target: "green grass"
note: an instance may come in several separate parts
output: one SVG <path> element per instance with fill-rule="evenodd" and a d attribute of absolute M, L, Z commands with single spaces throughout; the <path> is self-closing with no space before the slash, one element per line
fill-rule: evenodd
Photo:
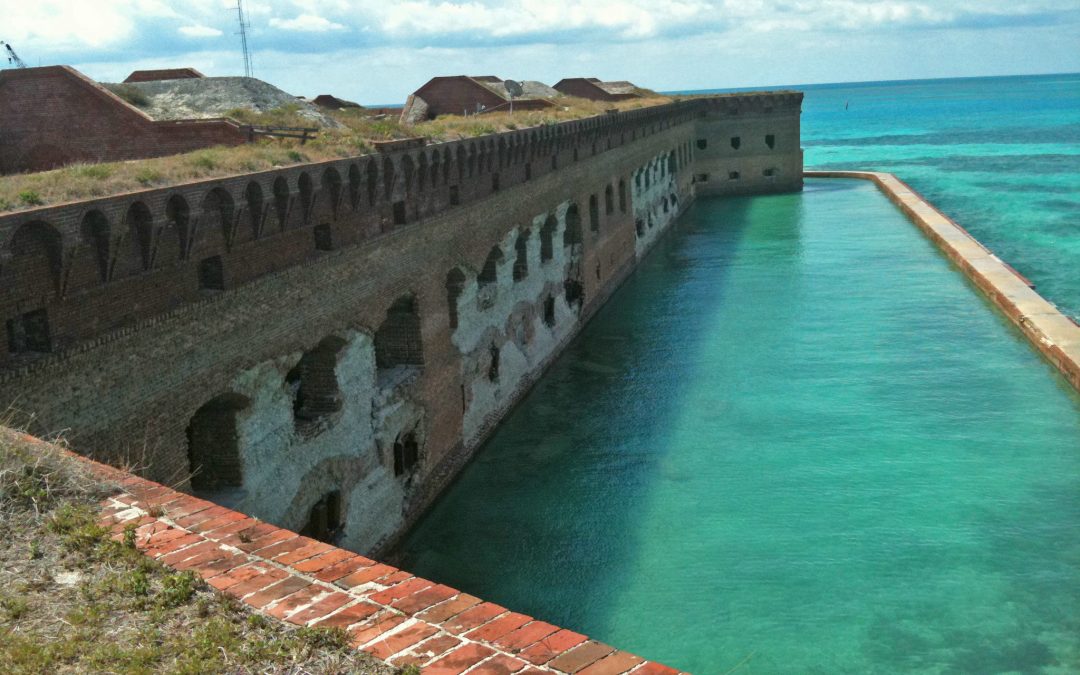
<path fill-rule="evenodd" d="M 373 141 L 424 137 L 436 142 L 475 137 L 503 131 L 548 125 L 601 114 L 608 108 L 627 110 L 672 102 L 670 97 L 653 96 L 614 103 L 603 103 L 571 98 L 559 99 L 561 106 L 545 110 L 494 113 L 469 117 L 444 116 L 414 125 L 402 125 L 396 117 L 389 116 L 377 119 L 356 108 L 327 113 L 340 124 L 340 128 L 320 130 L 317 137 L 301 145 L 299 140 L 263 138 L 251 143 L 230 147 L 213 147 L 171 156 L 130 161 L 71 165 L 50 171 L 0 176 L 0 213 L 182 183 L 195 180 L 241 174 L 306 163 L 358 156 L 371 153 Z M 264 114 L 238 108 L 228 114 L 240 123 L 268 126 L 312 127 L 314 122 L 300 116 L 298 106 L 287 106 Z"/>
<path fill-rule="evenodd" d="M 5 675 L 52 672 L 169 673 L 353 673 L 369 675 L 392 675 L 396 670 L 350 648 L 344 630 L 295 628 L 254 613 L 235 600 L 210 588 L 190 571 L 176 572 L 143 555 L 135 548 L 134 530 L 130 528 L 120 542 L 111 540 L 106 529 L 97 525 L 98 503 L 110 490 L 81 464 L 55 450 L 26 445 L 0 426 L 0 574 L 0 664 Z"/>

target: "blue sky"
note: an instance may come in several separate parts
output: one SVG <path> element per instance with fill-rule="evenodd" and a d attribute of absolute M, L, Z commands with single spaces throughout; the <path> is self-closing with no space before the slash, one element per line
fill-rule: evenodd
<path fill-rule="evenodd" d="M 256 76 L 298 95 L 329 93 L 367 103 L 397 103 L 432 76 L 465 73 L 554 82 L 565 76 L 595 76 L 607 79 L 629 79 L 653 89 L 673 90 L 829 82 L 1080 71 L 1080 0 L 519 0 L 515 2 L 465 0 L 245 0 Z M 30 65 L 70 64 L 100 81 L 120 80 L 135 68 L 194 66 L 210 76 L 243 74 L 234 0 L 0 0 L 0 40 L 10 41 Z"/>

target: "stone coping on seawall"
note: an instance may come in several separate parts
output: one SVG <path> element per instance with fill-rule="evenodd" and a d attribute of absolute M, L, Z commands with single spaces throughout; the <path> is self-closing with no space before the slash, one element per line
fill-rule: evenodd
<path fill-rule="evenodd" d="M 1080 393 L 1080 326 L 1035 291 L 1031 283 L 979 242 L 962 227 L 942 213 L 912 188 L 891 173 L 863 171 L 804 171 L 805 178 L 846 178 L 870 180 L 934 243 L 1023 333 L 1042 355 L 1056 367 L 1076 390 Z"/>
<path fill-rule="evenodd" d="M 133 529 L 135 546 L 146 555 L 174 569 L 192 571 L 217 590 L 235 598 L 261 614 L 299 626 L 338 627 L 346 630 L 354 647 L 395 666 L 415 665 L 426 675 L 574 674 L 579 675 L 680 675 L 678 671 L 564 629 L 354 553 L 297 534 L 210 502 L 96 462 L 42 440 L 0 427 L 0 436 L 46 450 L 55 449 L 83 463 L 119 490 L 102 502 L 99 524 L 110 529 L 113 540 L 123 540 L 127 529 Z"/>

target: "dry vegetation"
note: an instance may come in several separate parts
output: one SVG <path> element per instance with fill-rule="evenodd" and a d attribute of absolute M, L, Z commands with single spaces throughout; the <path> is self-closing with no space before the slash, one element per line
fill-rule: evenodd
<path fill-rule="evenodd" d="M 73 165 L 51 171 L 0 177 L 0 213 L 169 185 L 209 178 L 233 175 L 311 162 L 363 155 L 371 151 L 371 141 L 388 140 L 421 136 L 437 142 L 484 135 L 501 131 L 529 128 L 597 115 L 612 107 L 627 110 L 668 103 L 672 98 L 653 94 L 642 98 L 612 104 L 578 99 L 559 99 L 563 107 L 547 110 L 489 114 L 469 117 L 447 116 L 411 126 L 402 125 L 393 117 L 376 118 L 363 114 L 363 110 L 345 110 L 331 113 L 343 125 L 343 129 L 321 129 L 317 138 L 302 145 L 295 139 L 266 139 L 236 147 L 215 147 L 173 156 L 132 161 Z M 298 116 L 295 109 L 285 108 L 261 114 L 245 110 L 233 110 L 229 116 L 244 124 L 308 127 L 311 122 Z"/>
<path fill-rule="evenodd" d="M 349 648 L 346 634 L 340 630 L 292 628 L 252 612 L 228 596 L 213 591 L 191 572 L 176 573 L 144 556 L 132 544 L 134 536 L 111 542 L 104 529 L 96 525 L 97 503 L 110 491 L 80 463 L 57 451 L 26 445 L 0 426 L 0 660 L 5 674 L 110 672 L 115 673 L 353 673 L 365 675 L 390 675 L 399 672 Z"/>

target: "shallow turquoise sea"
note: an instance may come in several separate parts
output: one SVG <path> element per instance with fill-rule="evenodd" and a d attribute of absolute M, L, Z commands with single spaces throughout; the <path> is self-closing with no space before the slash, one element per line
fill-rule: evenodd
<path fill-rule="evenodd" d="M 1080 397 L 870 183 L 813 179 L 802 194 L 730 200 L 698 200 L 513 413 L 402 545 L 405 569 L 694 673 L 919 673 L 1077 672 L 1080 668 Z M 844 165 L 863 146 L 810 143 L 852 133 L 845 125 L 815 127 L 812 96 L 806 104 L 807 163 Z M 1017 214 L 1040 197 L 985 187 L 985 194 Z M 932 178 L 949 170 L 921 163 L 925 184 L 898 168 L 872 164 L 859 166 L 894 170 L 933 198 Z M 1076 293 L 1077 279 L 1062 272 L 1060 305 Z M 1047 236 L 1042 225 L 1024 235 L 1008 232 L 1017 245 Z M 958 184 L 970 187 L 982 171 L 970 170 Z M 1006 183 L 1028 178 L 985 172 Z M 949 211 L 973 232 L 975 223 Z"/>
<path fill-rule="evenodd" d="M 897 174 L 1038 286 L 1039 292 L 1080 321 L 1080 74 L 830 85 L 806 87 L 802 134 L 807 169 L 850 168 L 883 170 Z"/>

